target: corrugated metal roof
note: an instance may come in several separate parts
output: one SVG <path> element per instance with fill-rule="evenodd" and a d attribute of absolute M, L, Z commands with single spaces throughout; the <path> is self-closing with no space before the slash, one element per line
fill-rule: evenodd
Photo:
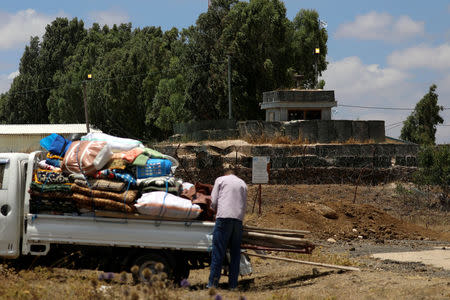
<path fill-rule="evenodd" d="M 7 135 L 30 134 L 49 134 L 53 133 L 62 134 L 83 133 L 87 133 L 86 124 L 12 124 L 4 125 L 0 124 L 0 135 Z M 101 130 L 94 128 L 90 125 L 90 132 L 101 132 Z"/>

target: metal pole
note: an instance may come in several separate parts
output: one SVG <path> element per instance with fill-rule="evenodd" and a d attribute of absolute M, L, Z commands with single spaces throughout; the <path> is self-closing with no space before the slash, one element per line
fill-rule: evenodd
<path fill-rule="evenodd" d="M 230 55 L 227 56 L 228 60 L 228 95 L 229 113 L 229 118 L 231 121 L 232 117 L 232 109 L 231 92 L 231 59 Z"/>
<path fill-rule="evenodd" d="M 339 269 L 351 271 L 361 271 L 359 268 L 347 266 L 343 266 L 328 264 L 314 262 L 291 259 L 282 257 L 278 257 L 265 255 L 250 253 L 246 252 L 247 255 L 259 257 L 269 259 L 291 262 L 310 265 L 328 268 Z"/>
<path fill-rule="evenodd" d="M 85 118 L 87 133 L 91 132 L 90 131 L 90 129 L 88 117 L 87 98 L 86 85 L 86 81 L 84 81 L 83 84 L 84 103 Z"/>

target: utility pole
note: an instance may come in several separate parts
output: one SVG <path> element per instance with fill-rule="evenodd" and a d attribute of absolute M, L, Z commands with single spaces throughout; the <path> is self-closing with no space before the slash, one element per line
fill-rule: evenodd
<path fill-rule="evenodd" d="M 229 118 L 231 121 L 232 117 L 232 108 L 231 91 L 231 56 L 229 55 L 227 56 L 228 60 L 228 94 Z"/>
<path fill-rule="evenodd" d="M 87 133 L 91 132 L 90 131 L 90 129 L 88 117 L 87 97 L 86 86 L 88 81 L 89 80 L 92 79 L 92 75 L 90 74 L 88 74 L 87 78 L 88 80 L 84 80 L 83 83 L 83 88 L 84 102 L 84 106 L 85 118 Z"/>
<path fill-rule="evenodd" d="M 316 76 L 315 81 L 315 88 L 317 88 L 318 87 L 319 79 L 318 63 L 320 54 L 320 49 L 321 48 L 317 47 L 315 49 L 315 70 Z"/>

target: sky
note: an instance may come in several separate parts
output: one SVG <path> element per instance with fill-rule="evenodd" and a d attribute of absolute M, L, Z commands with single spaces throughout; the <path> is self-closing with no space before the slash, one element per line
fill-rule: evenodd
<path fill-rule="evenodd" d="M 403 122 L 412 110 L 357 108 L 350 106 L 413 109 L 415 105 L 428 91 L 432 84 L 437 84 L 438 104 L 448 109 L 440 112 L 445 124 L 437 128 L 436 143 L 450 143 L 450 2 L 443 0 L 424 1 L 420 0 L 379 0 L 375 1 L 341 0 L 284 0 L 288 17 L 291 21 L 301 9 L 315 9 L 319 14 L 320 19 L 325 22 L 328 33 L 328 68 L 321 76 L 326 82 L 325 89 L 334 90 L 338 106 L 333 109 L 332 119 L 385 120 L 387 135 L 398 139 Z M 14 77 L 18 75 L 20 58 L 31 36 L 42 36 L 46 25 L 59 16 L 82 19 L 89 28 L 93 22 L 110 25 L 131 22 L 133 27 L 160 26 L 164 31 L 174 27 L 181 29 L 194 24 L 199 15 L 207 10 L 209 0 L 129 0 L 125 1 L 109 0 L 72 1 L 30 0 L 3 1 L 0 6 L 0 93 L 7 91 Z"/>

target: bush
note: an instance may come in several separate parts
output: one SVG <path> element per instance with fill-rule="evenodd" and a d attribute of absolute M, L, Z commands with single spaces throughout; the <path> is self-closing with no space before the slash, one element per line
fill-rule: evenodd
<path fill-rule="evenodd" d="M 428 185 L 429 186 L 439 186 L 442 190 L 442 195 L 441 200 L 446 206 L 450 204 L 449 198 L 450 192 L 450 145 L 446 145 L 437 147 L 429 146 L 422 148 L 418 155 L 418 162 L 419 170 L 414 175 L 414 182 L 420 186 Z"/>

